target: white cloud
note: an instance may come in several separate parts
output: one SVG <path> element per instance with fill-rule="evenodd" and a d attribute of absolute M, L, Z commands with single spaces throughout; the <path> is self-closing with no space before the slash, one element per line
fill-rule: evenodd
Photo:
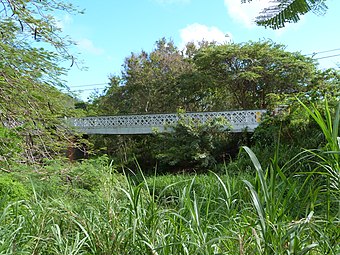
<path fill-rule="evenodd" d="M 76 44 L 79 49 L 87 51 L 89 53 L 96 55 L 100 55 L 104 53 L 104 50 L 101 48 L 96 47 L 92 41 L 86 38 L 82 38 L 82 39 L 76 41 Z"/>
<path fill-rule="evenodd" d="M 180 36 L 182 40 L 180 47 L 184 47 L 188 42 L 192 42 L 197 43 L 202 41 L 203 40 L 211 42 L 214 41 L 220 43 L 224 43 L 229 42 L 233 39 L 232 38 L 230 33 L 225 33 L 220 30 L 216 27 L 213 26 L 211 27 L 196 23 L 194 23 L 180 30 Z"/>
<path fill-rule="evenodd" d="M 228 10 L 228 12 L 231 18 L 249 28 L 254 27 L 255 25 L 254 21 L 255 17 L 259 15 L 259 14 L 263 9 L 272 5 L 273 5 L 272 0 L 254 0 L 250 2 L 242 3 L 241 4 L 241 0 L 224 0 L 224 3 Z"/>

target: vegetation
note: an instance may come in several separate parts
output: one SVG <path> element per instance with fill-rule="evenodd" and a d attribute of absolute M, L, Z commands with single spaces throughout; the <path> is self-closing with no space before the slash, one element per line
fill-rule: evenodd
<path fill-rule="evenodd" d="M 50 12 L 63 10 L 74 11 L 73 7 L 60 1 L 31 0 L 1 0 L 0 85 L 0 254 L 259 254 L 339 254 L 340 180 L 340 140 L 339 136 L 340 108 L 340 74 L 334 70 L 318 71 L 316 63 L 298 53 L 286 52 L 283 46 L 268 41 L 221 45 L 203 42 L 197 47 L 190 43 L 182 53 L 171 43 L 162 38 L 151 53 L 134 53 L 126 59 L 122 76 L 111 77 L 111 85 L 106 94 L 94 100 L 88 108 L 92 113 L 109 114 L 178 111 L 180 119 L 177 125 L 167 127 L 172 133 L 159 133 L 149 136 L 121 136 L 114 139 L 104 136 L 92 140 L 98 153 L 94 158 L 71 163 L 63 157 L 67 142 L 73 140 L 71 133 L 63 125 L 59 118 L 80 114 L 75 108 L 75 100 L 56 89 L 63 84 L 58 76 L 66 70 L 58 66 L 60 59 L 75 61 L 67 50 L 68 40 L 62 37 Z M 198 111 L 253 108 L 264 107 L 275 114 L 268 114 L 252 136 L 246 133 L 234 136 L 224 130 L 228 123 L 221 119 L 210 120 L 203 124 L 182 115 L 183 111 Z M 273 110 L 279 105 L 288 106 L 279 113 Z M 38 45 L 47 46 L 52 51 L 34 46 Z M 303 1 L 311 5 L 321 1 Z"/>
<path fill-rule="evenodd" d="M 75 115 L 74 106 L 75 100 L 69 96 L 61 93 L 57 88 L 64 85 L 59 76 L 67 71 L 59 66 L 62 61 L 69 60 L 71 65 L 73 57 L 66 51 L 70 40 L 61 36 L 60 31 L 55 20 L 51 14 L 54 11 L 66 10 L 73 12 L 73 7 L 60 1 L 50 1 L 2 0 L 0 10 L 1 15 L 0 24 L 1 38 L 0 47 L 0 151 L 5 152 L 1 156 L 0 167 L 4 161 L 8 163 L 13 160 L 15 153 L 22 161 L 35 162 L 43 158 L 57 155 L 69 139 L 65 134 L 65 129 L 58 118 Z M 17 142 L 16 147 L 11 145 L 13 141 Z M 43 47 L 50 49 L 46 51 Z"/>
<path fill-rule="evenodd" d="M 153 150 L 155 157 L 159 162 L 158 168 L 170 167 L 172 172 L 178 169 L 182 171 L 200 170 L 213 169 L 217 162 L 217 159 L 222 150 L 221 149 L 228 141 L 228 122 L 222 118 L 211 119 L 203 123 L 192 118 L 189 118 L 179 114 L 178 124 L 168 127 L 170 133 L 161 133 L 157 134 Z"/>
<path fill-rule="evenodd" d="M 39 174 L 29 171 L 12 172 L 12 179 L 25 184 L 26 189 L 21 196 L 7 196 L 1 201 L 3 209 L 0 219 L 0 230 L 2 238 L 0 249 L 2 254 L 38 253 L 43 254 L 283 254 L 339 254 L 339 197 L 339 166 L 338 153 L 340 149 L 337 139 L 333 140 L 338 134 L 337 125 L 340 112 L 340 106 L 334 119 L 321 115 L 314 109 L 307 109 L 316 119 L 326 136 L 331 133 L 324 147 L 314 151 L 307 150 L 283 165 L 278 164 L 279 154 L 274 153 L 272 162 L 264 169 L 253 152 L 248 147 L 244 147 L 252 162 L 254 170 L 250 174 L 229 172 L 227 166 L 225 174 L 219 175 L 211 173 L 196 176 L 184 175 L 173 175 L 144 177 L 142 170 L 134 175 L 117 173 L 106 157 L 73 165 L 57 164 L 47 165 L 39 170 Z M 301 172 L 299 166 L 303 164 L 309 165 L 309 172 Z M 95 172 L 96 183 L 87 182 L 93 178 Z M 82 183 L 90 183 L 89 187 Z M 26 193 L 31 195 L 25 199 Z"/>
<path fill-rule="evenodd" d="M 310 83 L 316 74 L 317 66 L 315 61 L 298 53 L 286 52 L 284 46 L 268 41 L 250 42 L 246 43 L 217 45 L 213 43 L 202 42 L 199 47 L 189 43 L 183 51 L 174 46 L 172 42 L 162 39 L 156 43 L 156 48 L 150 53 L 142 52 L 138 54 L 134 53 L 125 60 L 124 68 L 120 77 L 116 76 L 111 78 L 111 85 L 105 95 L 97 99 L 94 103 L 102 114 L 150 113 L 167 112 L 175 112 L 180 108 L 186 111 L 208 111 L 232 109 L 256 109 L 268 106 L 267 98 L 270 93 L 291 95 L 306 90 L 306 85 Z"/>
<path fill-rule="evenodd" d="M 216 93 L 212 98 L 216 106 L 213 108 L 222 107 L 225 109 L 260 109 L 268 107 L 268 94 L 291 95 L 304 91 L 306 86 L 313 77 L 316 70 L 316 64 L 312 59 L 304 56 L 299 53 L 293 53 L 285 51 L 285 47 L 268 41 L 262 42 L 252 42 L 241 44 L 231 44 L 211 46 L 200 50 L 195 57 L 195 62 L 201 72 L 208 76 L 212 87 L 210 89 Z"/>
<path fill-rule="evenodd" d="M 220 44 L 201 42 L 199 46 L 190 43 L 182 51 L 163 38 L 157 42 L 154 50 L 150 52 L 133 53 L 126 59 L 121 76 L 111 77 L 111 85 L 104 95 L 95 99 L 90 109 L 102 115 L 141 113 L 158 113 L 182 111 L 220 111 L 238 109 L 267 109 L 269 114 L 252 138 L 246 134 L 228 134 L 215 136 L 213 145 L 202 149 L 201 145 L 208 136 L 203 135 L 215 132 L 201 132 L 210 129 L 209 124 L 201 127 L 200 131 L 194 126 L 178 124 L 174 134 L 142 136 L 97 136 L 92 138 L 95 148 L 131 168 L 137 159 L 144 171 L 151 171 L 157 163 L 159 172 L 171 169 L 175 171 L 205 171 L 208 165 L 210 169 L 235 159 L 241 145 L 252 146 L 261 161 L 268 163 L 278 137 L 281 136 L 280 152 L 287 156 L 282 161 L 288 159 L 301 151 L 301 148 L 316 148 L 323 140 L 321 135 L 311 138 L 309 132 L 315 132 L 316 128 L 314 121 L 306 121 L 307 116 L 296 98 L 308 104 L 312 102 L 318 104 L 325 96 L 333 106 L 339 98 L 339 72 L 332 69 L 320 71 L 315 61 L 298 53 L 287 52 L 284 46 L 268 41 L 250 42 L 238 44 Z M 276 107 L 289 106 L 286 114 L 274 116 Z M 241 155 L 245 163 L 249 165 L 246 155 Z M 296 139 L 303 134 L 306 139 Z M 201 163 L 207 159 L 209 163 Z"/>

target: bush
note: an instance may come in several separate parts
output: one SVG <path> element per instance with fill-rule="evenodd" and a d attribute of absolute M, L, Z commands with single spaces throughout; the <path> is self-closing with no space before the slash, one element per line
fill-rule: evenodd
<path fill-rule="evenodd" d="M 202 123 L 198 120 L 186 117 L 180 114 L 178 122 L 176 125 L 167 128 L 172 132 L 166 133 L 157 133 L 157 141 L 155 144 L 154 152 L 155 158 L 159 160 L 161 168 L 163 167 L 167 168 L 168 167 L 184 169 L 197 170 L 209 169 L 213 168 L 217 161 L 217 154 L 221 151 L 217 151 L 216 148 L 221 148 L 223 143 L 227 143 L 229 135 L 226 131 L 227 122 L 222 118 L 217 118 L 208 120 L 204 123 Z"/>
<path fill-rule="evenodd" d="M 311 119 L 306 112 L 300 107 L 296 107 L 294 110 L 288 113 L 274 116 L 267 116 L 256 129 L 251 139 L 252 143 L 251 149 L 252 149 L 264 166 L 269 165 L 272 159 L 274 150 L 277 150 L 280 156 L 278 164 L 283 165 L 292 159 L 304 149 L 308 149 L 321 148 L 325 143 L 325 137 L 315 121 Z M 249 157 L 243 152 L 241 152 L 236 163 L 239 169 L 244 169 L 250 165 Z"/>
<path fill-rule="evenodd" d="M 22 150 L 22 139 L 12 130 L 8 128 L 4 127 L 0 125 L 0 167 L 10 163 L 16 159 L 17 159 L 19 154 Z"/>
<path fill-rule="evenodd" d="M 1 201 L 3 201 L 7 202 L 12 201 L 25 200 L 29 198 L 29 192 L 22 183 L 18 181 L 14 178 L 8 175 L 6 175 L 0 174 L 0 197 Z M 0 207 L 1 209 L 1 204 Z"/>

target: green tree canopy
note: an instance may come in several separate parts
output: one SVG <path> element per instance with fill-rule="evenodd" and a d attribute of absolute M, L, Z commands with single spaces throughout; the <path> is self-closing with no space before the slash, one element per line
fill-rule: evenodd
<path fill-rule="evenodd" d="M 328 98 L 338 100 L 339 74 L 334 70 L 318 70 L 316 61 L 297 52 L 288 52 L 283 45 L 277 44 L 270 41 L 249 42 L 238 44 L 215 44 L 203 43 L 198 46 L 192 43 L 182 50 L 177 49 L 172 43 L 162 39 L 156 43 L 155 49 L 150 52 L 132 53 L 125 61 L 122 75 L 111 77 L 111 85 L 106 94 L 96 99 L 93 104 L 102 115 L 140 113 L 176 112 L 179 108 L 185 111 L 220 111 L 224 110 L 265 108 L 270 109 L 278 104 L 290 104 L 292 112 L 296 109 L 294 102 L 297 96 L 305 102 L 310 101 L 316 102 L 322 100 L 326 92 Z M 233 156 L 238 150 L 239 138 L 225 137 L 213 143 L 207 143 L 212 130 L 205 126 L 198 128 L 181 124 L 174 128 L 175 132 L 171 134 L 162 134 L 156 139 L 152 136 L 121 136 L 112 137 L 106 136 L 96 137 L 95 145 L 109 155 L 116 156 L 126 164 L 132 166 L 137 158 L 143 169 L 147 169 L 154 166 L 158 160 L 161 166 L 195 167 L 214 161 L 209 159 L 222 159 L 227 155 Z M 248 137 L 243 137 L 244 141 L 248 141 Z"/>
<path fill-rule="evenodd" d="M 121 77 L 111 77 L 111 86 L 104 97 L 99 99 L 100 108 L 107 113 L 139 113 L 152 112 L 150 113 L 175 111 L 181 106 L 185 104 L 189 104 L 189 99 L 185 96 L 192 96 L 187 91 L 194 91 L 193 84 L 185 83 L 183 77 L 193 75 L 194 71 L 194 67 L 174 45 L 173 42 L 167 42 L 164 38 L 156 42 L 156 48 L 150 53 L 143 51 L 138 54 L 133 53 L 125 60 Z"/>
<path fill-rule="evenodd" d="M 211 82 L 208 87 L 215 92 L 214 100 L 215 99 L 214 109 L 220 110 L 234 108 L 243 109 L 266 108 L 268 104 L 267 99 L 267 95 L 271 93 L 280 94 L 295 93 L 306 90 L 307 85 L 313 78 L 316 71 L 316 63 L 310 58 L 304 56 L 297 52 L 293 53 L 286 51 L 283 45 L 276 44 L 270 41 L 262 42 L 251 42 L 239 44 L 212 45 L 206 48 L 202 48 L 196 56 L 194 61 L 199 71 L 210 77 Z"/>

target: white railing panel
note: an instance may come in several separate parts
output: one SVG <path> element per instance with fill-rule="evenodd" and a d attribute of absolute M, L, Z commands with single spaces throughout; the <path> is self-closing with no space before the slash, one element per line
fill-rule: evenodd
<path fill-rule="evenodd" d="M 152 133 L 154 128 L 158 129 L 160 132 L 164 131 L 164 126 L 174 124 L 178 121 L 178 114 L 151 114 L 149 115 L 133 115 L 111 116 L 83 117 L 85 118 L 72 118 L 67 120 L 71 125 L 81 132 L 89 134 L 141 134 Z M 240 132 L 247 127 L 249 131 L 253 131 L 259 124 L 261 117 L 267 110 L 249 110 L 247 111 L 236 111 L 214 112 L 208 112 L 186 113 L 183 115 L 185 116 L 197 119 L 203 122 L 207 121 L 209 119 L 219 117 L 224 117 L 232 127 L 232 132 Z"/>

